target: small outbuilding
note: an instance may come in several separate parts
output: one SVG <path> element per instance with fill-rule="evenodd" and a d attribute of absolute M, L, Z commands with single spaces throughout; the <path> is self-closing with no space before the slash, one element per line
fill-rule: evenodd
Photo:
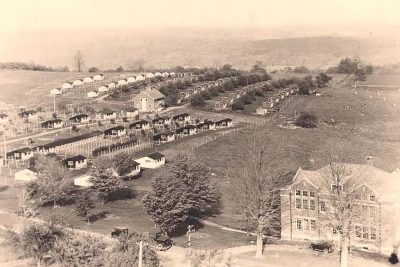
<path fill-rule="evenodd" d="M 148 121 L 146 120 L 141 120 L 134 122 L 130 124 L 129 123 L 129 127 L 130 129 L 143 130 L 148 130 L 150 129 L 150 125 Z"/>
<path fill-rule="evenodd" d="M 89 115 L 85 114 L 79 114 L 69 118 L 69 120 L 73 123 L 89 123 L 90 119 Z"/>
<path fill-rule="evenodd" d="M 42 123 L 41 122 L 41 127 L 47 129 L 55 129 L 62 128 L 64 125 L 63 121 L 60 119 L 53 119 L 51 120 L 46 121 Z"/>
<path fill-rule="evenodd" d="M 86 157 L 81 155 L 77 155 L 77 156 L 67 158 L 62 161 L 63 166 L 68 169 L 73 170 L 78 170 L 87 167 L 87 159 Z"/>
<path fill-rule="evenodd" d="M 31 168 L 28 168 L 15 172 L 14 177 L 15 181 L 22 182 L 29 182 L 34 180 L 37 179 L 37 173 L 35 169 Z"/>
<path fill-rule="evenodd" d="M 104 135 L 110 137 L 117 137 L 124 136 L 126 135 L 126 131 L 125 127 L 121 126 L 117 126 L 115 127 L 114 127 L 104 130 Z"/>
<path fill-rule="evenodd" d="M 164 165 L 165 165 L 165 155 L 164 155 L 160 153 L 156 152 L 138 159 L 136 161 L 140 164 L 141 168 L 145 168 L 154 169 L 158 168 Z"/>

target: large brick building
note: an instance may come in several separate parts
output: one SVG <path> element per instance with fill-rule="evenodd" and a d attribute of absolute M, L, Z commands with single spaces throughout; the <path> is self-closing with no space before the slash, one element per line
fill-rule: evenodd
<path fill-rule="evenodd" d="M 353 217 L 351 230 L 350 246 L 381 252 L 387 254 L 397 251 L 400 244 L 400 170 L 389 173 L 370 165 L 346 164 L 349 174 L 345 176 L 351 177 L 351 172 L 357 172 L 361 169 L 366 170 L 356 188 Z M 281 191 L 281 239 L 288 239 L 321 240 L 321 239 L 339 241 L 340 237 L 337 229 L 329 224 L 330 217 L 327 213 L 331 212 L 332 208 L 329 204 L 330 199 L 329 195 L 331 191 L 327 190 L 326 183 L 322 173 L 327 170 L 328 165 L 318 170 L 313 171 L 298 169 L 291 183 Z"/>

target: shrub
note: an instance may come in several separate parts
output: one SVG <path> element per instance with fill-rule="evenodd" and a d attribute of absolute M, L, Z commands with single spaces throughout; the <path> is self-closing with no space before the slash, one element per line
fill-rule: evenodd
<path fill-rule="evenodd" d="M 244 110 L 244 107 L 243 103 L 239 100 L 235 100 L 232 105 L 232 110 Z"/>
<path fill-rule="evenodd" d="M 207 100 L 211 99 L 212 95 L 209 91 L 205 90 L 207 91 L 203 91 L 199 94 L 206 100 Z"/>
<path fill-rule="evenodd" d="M 253 98 L 248 94 L 246 94 L 241 97 L 240 98 L 242 103 L 246 105 L 249 104 L 251 104 L 253 100 Z"/>
<path fill-rule="evenodd" d="M 317 126 L 317 117 L 312 113 L 306 112 L 302 112 L 296 120 L 296 125 L 297 125 L 304 128 L 316 128 Z"/>
<path fill-rule="evenodd" d="M 196 94 L 192 96 L 190 100 L 191 105 L 195 107 L 201 107 L 205 105 L 206 103 L 203 97 L 199 94 Z"/>
<path fill-rule="evenodd" d="M 264 97 L 265 96 L 262 90 L 263 89 L 256 89 L 254 92 L 255 96 L 260 97 Z"/>

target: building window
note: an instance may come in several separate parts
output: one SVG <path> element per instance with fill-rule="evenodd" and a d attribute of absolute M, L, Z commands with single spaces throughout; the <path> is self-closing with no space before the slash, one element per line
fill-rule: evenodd
<path fill-rule="evenodd" d="M 357 238 L 361 238 L 362 236 L 362 230 L 361 226 L 355 226 L 355 235 Z"/>
<path fill-rule="evenodd" d="M 376 229 L 372 227 L 371 226 L 370 232 L 370 236 L 371 240 L 376 240 Z"/>
<path fill-rule="evenodd" d="M 310 229 L 311 231 L 315 231 L 316 229 L 316 220 L 311 220 L 310 223 Z"/>
<path fill-rule="evenodd" d="M 302 208 L 301 199 L 296 199 L 296 209 L 301 209 Z"/>
<path fill-rule="evenodd" d="M 369 231 L 368 227 L 363 226 L 363 239 L 369 239 Z"/>
<path fill-rule="evenodd" d="M 310 192 L 310 197 L 315 197 L 315 192 L 311 191 Z"/>
<path fill-rule="evenodd" d="M 303 229 L 303 230 L 308 231 L 309 229 L 309 220 L 308 219 L 304 219 L 303 221 L 304 222 Z"/>
<path fill-rule="evenodd" d="M 296 223 L 296 229 L 298 230 L 302 230 L 302 220 L 297 220 Z"/>
<path fill-rule="evenodd" d="M 326 210 L 326 205 L 325 201 L 320 201 L 320 210 L 321 212 L 325 212 Z"/>
<path fill-rule="evenodd" d="M 370 201 L 376 201 L 376 199 L 375 195 L 370 195 Z"/>
<path fill-rule="evenodd" d="M 332 191 L 337 192 L 341 192 L 342 191 L 342 187 L 340 184 L 339 186 L 335 185 L 331 185 L 331 187 Z"/>
<path fill-rule="evenodd" d="M 373 219 L 377 218 L 376 217 L 376 207 L 374 206 L 370 206 L 370 217 Z"/>
<path fill-rule="evenodd" d="M 310 210 L 315 210 L 315 200 L 310 200 Z"/>
<path fill-rule="evenodd" d="M 338 230 L 337 227 L 333 227 L 332 229 L 332 233 L 333 235 L 337 235 L 338 234 Z"/>
<path fill-rule="evenodd" d="M 309 209 L 308 200 L 304 199 L 303 200 L 303 209 Z"/>
<path fill-rule="evenodd" d="M 368 206 L 364 205 L 362 207 L 362 218 L 365 219 L 369 219 L 369 211 Z"/>
<path fill-rule="evenodd" d="M 301 191 L 299 190 L 295 190 L 295 195 L 299 195 L 297 196 L 301 195 Z"/>
<path fill-rule="evenodd" d="M 308 196 L 308 191 L 302 191 L 303 195 L 304 196 Z"/>

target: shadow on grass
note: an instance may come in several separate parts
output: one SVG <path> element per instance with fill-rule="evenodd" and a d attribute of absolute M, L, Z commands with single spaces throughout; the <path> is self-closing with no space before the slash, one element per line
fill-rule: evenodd
<path fill-rule="evenodd" d="M 101 211 L 93 214 L 89 216 L 89 220 L 92 224 L 93 223 L 101 219 L 103 219 L 107 217 L 110 213 L 106 210 L 105 211 Z"/>
<path fill-rule="evenodd" d="M 108 196 L 107 202 L 111 202 L 119 200 L 133 199 L 136 195 L 134 190 L 133 189 L 128 187 L 124 187 L 117 191 L 112 193 Z"/>

